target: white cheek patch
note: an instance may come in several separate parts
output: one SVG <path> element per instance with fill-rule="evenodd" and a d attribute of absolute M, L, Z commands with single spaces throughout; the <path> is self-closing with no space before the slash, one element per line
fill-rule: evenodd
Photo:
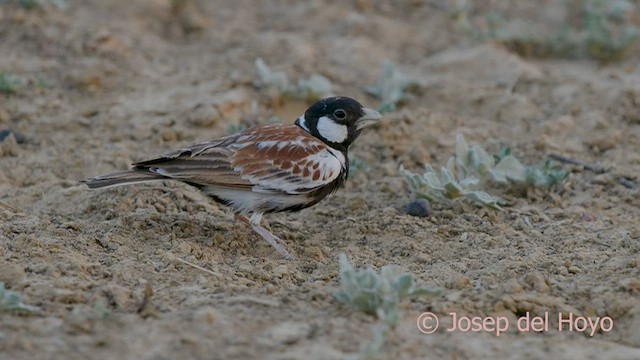
<path fill-rule="evenodd" d="M 320 135 L 329 142 L 340 143 L 344 142 L 348 136 L 348 130 L 346 125 L 338 124 L 329 118 L 327 117 L 321 117 L 318 121 L 317 125 L 317 129 Z"/>

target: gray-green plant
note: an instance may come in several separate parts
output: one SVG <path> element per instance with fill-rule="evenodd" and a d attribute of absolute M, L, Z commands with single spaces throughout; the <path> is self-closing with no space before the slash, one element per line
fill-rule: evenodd
<path fill-rule="evenodd" d="M 521 163 L 511 152 L 510 148 L 503 148 L 495 155 L 490 155 L 480 146 L 476 144 L 469 146 L 462 135 L 457 135 L 455 149 L 455 156 L 450 158 L 439 174 L 427 163 L 425 173 L 419 175 L 407 170 L 401 165 L 400 172 L 404 177 L 410 189 L 415 196 L 438 202 L 451 204 L 453 200 L 461 198 L 482 206 L 500 210 L 503 200 L 479 189 L 491 182 L 498 184 L 511 186 L 540 187 L 550 187 L 563 181 L 568 176 L 568 172 L 561 167 L 548 160 L 538 165 L 528 166 Z"/>
<path fill-rule="evenodd" d="M 511 154 L 511 149 L 508 147 L 501 148 L 497 154 L 492 156 L 487 153 L 482 147 L 476 144 L 469 146 L 462 135 L 456 136 L 456 148 L 455 163 L 456 169 L 462 177 L 474 176 L 479 177 L 482 182 L 489 180 L 499 184 L 508 185 L 521 185 L 535 187 L 550 187 L 564 180 L 568 176 L 568 172 L 558 165 L 549 160 L 537 165 L 525 165 L 517 158 Z"/>
<path fill-rule="evenodd" d="M 619 59 L 634 45 L 640 41 L 640 30 L 632 19 L 638 15 L 638 8 L 628 1 L 606 0 L 564 0 L 565 14 L 573 14 L 578 21 L 573 23 L 567 21 L 553 29 L 544 37 L 536 33 L 512 35 L 507 32 L 510 27 L 505 25 L 510 22 L 506 15 L 493 12 L 486 16 L 486 26 L 482 27 L 474 26 L 468 16 L 473 10 L 472 6 L 464 6 L 455 15 L 459 28 L 470 36 L 478 40 L 491 39 L 503 44 L 523 56 L 544 57 L 581 58 L 591 58 L 602 61 L 611 61 Z"/>
<path fill-rule="evenodd" d="M 501 205 L 505 203 L 501 198 L 493 196 L 484 191 L 475 189 L 479 182 L 478 178 L 471 176 L 457 180 L 452 166 L 453 162 L 449 161 L 445 167 L 442 167 L 439 174 L 428 164 L 425 165 L 425 172 L 421 175 L 412 172 L 407 170 L 401 165 L 399 170 L 408 185 L 414 196 L 427 199 L 431 202 L 438 202 L 450 205 L 457 199 L 465 199 L 473 203 L 491 208 L 497 210 L 502 210 Z"/>
<path fill-rule="evenodd" d="M 397 68 L 392 62 L 385 60 L 382 64 L 378 77 L 374 85 L 365 87 L 365 91 L 369 94 L 382 101 L 377 110 L 383 113 L 394 111 L 399 103 L 409 99 L 407 92 L 408 88 L 418 86 L 418 83 L 414 81 Z"/>
<path fill-rule="evenodd" d="M 45 5 L 50 4 L 54 6 L 59 9 L 64 9 L 67 4 L 67 0 L 0 0 L 0 4 L 7 3 L 14 3 L 26 10 L 32 10 L 40 8 Z"/>
<path fill-rule="evenodd" d="M 267 121 L 267 123 L 272 124 L 280 124 L 282 123 L 282 119 L 277 116 L 273 115 Z"/>
<path fill-rule="evenodd" d="M 585 33 L 584 42 L 588 55 L 599 60 L 607 60 L 617 58 L 623 52 L 640 39 L 640 30 L 630 23 L 624 21 L 624 12 L 629 10 L 619 5 L 623 2 L 613 2 L 602 0 L 585 0 L 583 5 L 584 13 L 583 28 Z"/>
<path fill-rule="evenodd" d="M 312 101 L 328 96 L 332 94 L 332 82 L 327 78 L 318 74 L 312 74 L 308 79 L 299 79 L 296 85 L 292 85 L 286 73 L 272 70 L 261 58 L 256 58 L 255 63 L 257 78 L 255 85 L 260 88 L 269 88 L 274 89 L 284 96 Z"/>
<path fill-rule="evenodd" d="M 317 74 L 313 74 L 307 79 L 300 79 L 296 89 L 294 89 L 298 97 L 300 97 L 310 101 L 314 101 L 320 99 L 329 95 L 332 93 L 332 85 L 331 81 L 327 78 L 321 75 Z"/>
<path fill-rule="evenodd" d="M 551 187 L 565 180 L 569 173 L 558 164 L 548 159 L 537 165 L 523 165 L 518 159 L 511 155 L 511 148 L 505 147 L 500 150 L 499 154 L 495 155 L 496 163 L 495 167 L 490 169 L 489 174 L 492 180 L 498 183 L 505 184 L 512 184 L 536 187 Z"/>
<path fill-rule="evenodd" d="M 339 259 L 339 273 L 341 289 L 333 295 L 340 302 L 347 304 L 367 314 L 375 316 L 379 319 L 379 323 L 374 327 L 372 342 L 368 345 L 363 354 L 363 358 L 370 358 L 379 352 L 383 345 L 387 333 L 394 328 L 400 317 L 398 305 L 402 299 L 418 296 L 433 296 L 441 294 L 440 290 L 427 288 L 416 288 L 412 274 L 401 273 L 397 267 L 389 265 L 381 268 L 379 273 L 372 268 L 356 269 L 348 260 L 345 254 L 340 254 Z"/>
<path fill-rule="evenodd" d="M 0 282 L 0 311 L 18 312 L 29 313 L 34 312 L 39 310 L 39 308 L 31 305 L 25 304 L 22 301 L 20 294 L 5 288 L 4 282 Z"/>
<path fill-rule="evenodd" d="M 247 126 L 246 125 L 241 123 L 239 124 L 232 124 L 234 123 L 227 125 L 226 129 L 226 133 L 227 135 L 231 135 L 245 130 L 247 129 Z"/>
<path fill-rule="evenodd" d="M 15 94 L 21 86 L 21 82 L 17 79 L 9 74 L 5 72 L 0 72 L 0 93 L 11 94 Z"/>
<path fill-rule="evenodd" d="M 255 61 L 255 66 L 257 75 L 257 79 L 255 83 L 256 86 L 261 87 L 273 88 L 277 90 L 282 93 L 290 92 L 291 86 L 287 74 L 283 72 L 273 70 L 266 64 L 262 58 L 257 58 Z"/>
<path fill-rule="evenodd" d="M 106 319 L 112 317 L 112 313 L 104 302 L 100 301 L 98 301 L 94 304 L 93 308 L 93 312 L 98 318 L 102 319 Z"/>

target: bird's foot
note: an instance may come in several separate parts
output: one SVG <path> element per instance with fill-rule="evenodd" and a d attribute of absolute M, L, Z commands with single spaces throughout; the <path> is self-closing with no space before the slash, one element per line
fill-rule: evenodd
<path fill-rule="evenodd" d="M 254 231 L 258 234 L 265 240 L 283 256 L 288 259 L 293 259 L 293 257 L 279 242 L 281 240 L 259 224 L 261 219 L 261 215 L 251 216 L 251 219 L 244 215 L 238 214 L 237 213 L 236 218 L 250 225 Z"/>

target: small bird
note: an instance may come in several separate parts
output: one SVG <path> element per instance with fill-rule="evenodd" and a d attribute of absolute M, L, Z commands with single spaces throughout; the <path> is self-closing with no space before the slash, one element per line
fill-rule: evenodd
<path fill-rule="evenodd" d="M 198 143 L 150 160 L 134 163 L 130 170 L 110 173 L 80 181 L 92 189 L 157 180 L 179 180 L 198 188 L 216 201 L 232 208 L 239 219 L 248 224 L 283 256 L 291 258 L 289 252 L 281 245 L 277 237 L 260 225 L 263 214 L 268 213 L 300 210 L 314 205 L 343 185 L 347 178 L 349 167 L 347 150 L 364 128 L 381 120 L 381 114 L 374 110 L 365 108 L 357 101 L 347 96 L 325 98 L 314 103 L 291 125 L 277 124 L 257 125 L 235 134 L 208 142 Z"/>

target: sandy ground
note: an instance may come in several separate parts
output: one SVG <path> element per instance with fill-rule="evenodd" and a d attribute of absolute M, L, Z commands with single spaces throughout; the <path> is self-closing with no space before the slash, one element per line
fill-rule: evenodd
<path fill-rule="evenodd" d="M 17 94 L 0 94 L 0 129 L 16 130 L 23 138 L 6 137 L 0 146 L 0 281 L 41 310 L 29 316 L 0 312 L 0 359 L 342 359 L 357 355 L 370 341 L 375 319 L 336 302 L 332 295 L 338 288 L 338 254 L 345 253 L 356 266 L 396 265 L 413 274 L 418 284 L 443 288 L 443 296 L 402 302 L 400 324 L 388 337 L 379 359 L 542 359 L 639 359 L 640 347 L 640 52 L 634 48 L 619 61 L 603 65 L 589 60 L 523 59 L 492 43 L 471 39 L 454 25 L 448 1 L 401 1 L 391 7 L 390 2 L 202 1 L 174 11 L 167 0 L 68 2 L 65 9 L 26 10 L 0 3 L 0 68 L 23 82 Z M 259 57 L 294 80 L 318 73 L 332 80 L 334 93 L 353 96 L 372 108 L 379 103 L 362 90 L 375 82 L 382 61 L 387 58 L 422 85 L 400 110 L 388 114 L 383 124 L 362 136 L 351 151 L 370 168 L 355 175 L 345 188 L 318 205 L 298 213 L 267 216 L 270 225 L 297 259 L 285 261 L 247 227 L 234 221 L 233 214 L 187 185 L 167 182 L 88 192 L 77 180 L 107 172 L 190 143 L 225 135 L 230 125 L 265 122 L 274 114 L 291 123 L 308 104 L 292 100 L 278 101 L 255 87 L 254 60 Z M 452 153 L 457 133 L 494 150 L 503 143 L 534 164 L 553 152 L 601 166 L 608 170 L 601 175 L 573 166 L 567 182 L 549 191 L 533 189 L 522 194 L 493 190 L 511 201 L 502 213 L 465 206 L 435 206 L 431 218 L 416 218 L 403 213 L 411 196 L 397 170 L 400 164 L 417 172 L 427 162 L 441 166 Z M 505 316 L 511 328 L 502 334 L 450 331 L 452 311 L 459 316 Z M 557 313 L 613 319 L 612 331 L 557 331 Z M 558 13 L 517 0 L 504 11 L 528 15 L 544 29 Z M 550 316 L 549 331 L 519 333 L 514 324 L 529 311 L 531 316 Z M 429 310 L 441 318 L 441 327 L 427 336 L 415 328 L 419 314 Z M 179 258 L 211 270 L 207 273 L 182 264 Z M 487 10 L 492 2 L 480 2 L 478 8 Z"/>

